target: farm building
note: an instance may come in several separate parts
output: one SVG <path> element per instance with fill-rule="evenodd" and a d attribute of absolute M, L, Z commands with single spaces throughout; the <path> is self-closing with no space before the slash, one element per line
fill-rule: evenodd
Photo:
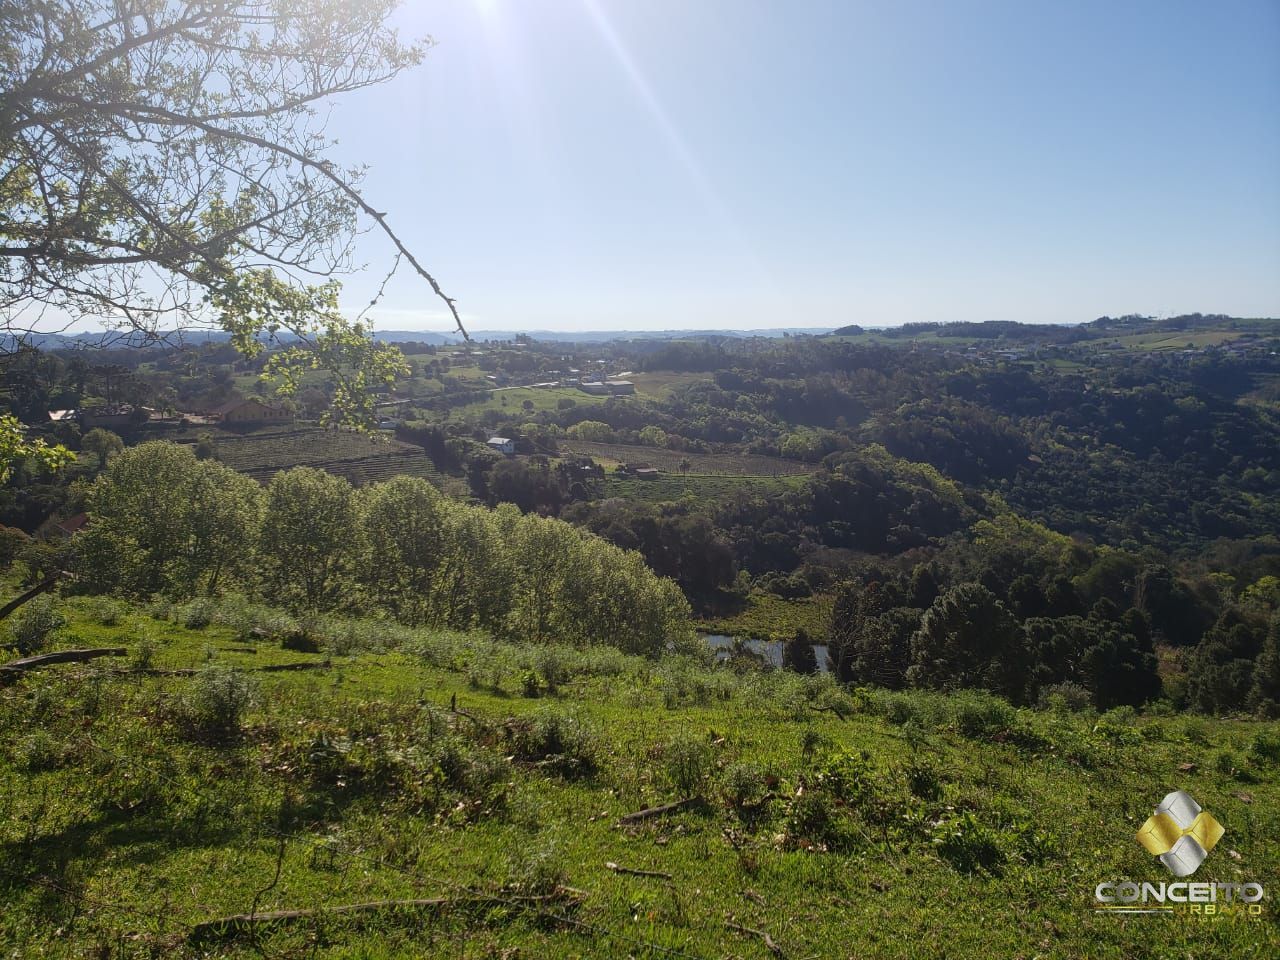
<path fill-rule="evenodd" d="M 149 419 L 150 411 L 146 408 L 135 407 L 129 404 L 119 404 L 95 408 L 90 410 L 80 410 L 77 414 L 81 428 L 86 430 L 98 427 L 114 430 L 126 430 L 144 423 Z"/>
<path fill-rule="evenodd" d="M 292 420 L 292 415 L 284 408 L 270 405 L 256 398 L 232 400 L 210 411 L 210 418 L 227 423 L 262 423 L 285 422 Z"/>
<path fill-rule="evenodd" d="M 513 439 L 495 436 L 488 439 L 487 444 L 489 447 L 505 455 L 511 455 L 515 453 L 515 444 Z"/>
<path fill-rule="evenodd" d="M 598 396 L 625 395 L 631 395 L 635 393 L 635 386 L 633 382 L 625 380 L 609 380 L 604 382 L 594 381 L 584 381 L 578 385 L 579 389 L 588 394 Z"/>
<path fill-rule="evenodd" d="M 632 462 L 619 465 L 618 472 L 624 474 L 632 476 L 638 479 L 642 479 L 649 480 L 656 479 L 661 475 L 661 471 L 650 464 L 646 462 Z"/>

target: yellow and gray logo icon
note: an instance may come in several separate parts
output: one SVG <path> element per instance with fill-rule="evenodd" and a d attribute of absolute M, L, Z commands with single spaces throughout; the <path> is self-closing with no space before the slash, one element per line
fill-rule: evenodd
<path fill-rule="evenodd" d="M 1225 831 L 1221 824 L 1186 792 L 1179 790 L 1167 794 L 1138 832 L 1137 837 L 1139 843 L 1152 854 L 1158 856 L 1161 861 L 1175 876 L 1184 877 L 1191 875 L 1199 868 Z"/>

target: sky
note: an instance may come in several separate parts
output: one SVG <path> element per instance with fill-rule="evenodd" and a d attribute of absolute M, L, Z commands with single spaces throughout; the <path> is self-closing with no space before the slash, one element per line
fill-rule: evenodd
<path fill-rule="evenodd" d="M 1084 322 L 1102 315 L 1219 312 L 1240 316 L 1280 316 L 1280 2 L 978 0 L 407 0 L 395 19 L 407 37 L 431 36 L 436 43 L 420 66 L 387 84 L 342 99 L 329 121 L 336 160 L 369 165 L 364 191 L 439 280 L 474 329 L 554 330 L 882 326 L 918 321 Z M 449 325 L 424 283 L 404 271 L 372 314 L 381 329 L 446 329 Z M 391 259 L 390 247 L 372 235 L 360 243 L 368 272 L 348 279 L 343 303 L 354 311 L 367 304 Z"/>

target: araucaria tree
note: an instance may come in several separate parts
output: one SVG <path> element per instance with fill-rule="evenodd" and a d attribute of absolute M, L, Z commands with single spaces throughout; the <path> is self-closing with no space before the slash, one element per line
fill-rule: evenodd
<path fill-rule="evenodd" d="M 269 366 L 287 393 L 305 368 L 324 365 L 337 381 L 335 417 L 362 424 L 373 415 L 368 387 L 393 377 L 404 366 L 399 351 L 376 343 L 366 322 L 346 319 L 338 310 L 338 276 L 353 269 L 352 242 L 362 225 L 383 232 L 397 250 L 393 270 L 405 263 L 443 300 L 462 329 L 455 305 L 360 189 L 362 169 L 343 167 L 331 159 L 320 108 L 331 98 L 386 81 L 423 58 L 425 44 L 402 44 L 387 22 L 394 0 L 0 0 L 0 331 L 17 336 L 47 327 L 49 319 L 99 318 L 111 328 L 146 339 L 191 326 L 220 327 L 249 355 L 274 338 L 286 344 Z"/>

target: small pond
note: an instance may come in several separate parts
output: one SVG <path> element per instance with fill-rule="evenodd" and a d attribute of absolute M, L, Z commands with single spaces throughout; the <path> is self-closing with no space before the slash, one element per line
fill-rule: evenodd
<path fill-rule="evenodd" d="M 783 642 L 774 640 L 747 639 L 741 640 L 730 636 L 717 634 L 708 634 L 703 637 L 708 645 L 715 653 L 718 660 L 728 660 L 736 643 L 740 642 L 745 649 L 754 654 L 761 657 L 770 665 L 780 669 L 783 663 Z M 828 648 L 826 644 L 812 644 L 820 673 L 828 673 Z"/>

